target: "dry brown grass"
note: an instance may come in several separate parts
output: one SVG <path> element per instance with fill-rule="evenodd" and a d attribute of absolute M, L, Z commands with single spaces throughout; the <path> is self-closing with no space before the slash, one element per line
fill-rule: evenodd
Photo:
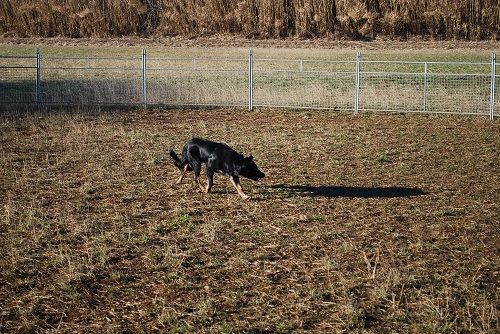
<path fill-rule="evenodd" d="M 336 114 L 323 112 L 216 110 L 100 111 L 5 113 L 0 118 L 0 326 L 0 332 L 73 332 L 260 333 L 345 332 L 368 333 L 493 333 L 498 331 L 499 233 L 499 174 L 495 171 L 499 158 L 500 124 L 482 118 Z M 243 153 L 252 154 L 268 178 L 260 185 L 243 180 L 243 187 L 255 200 L 242 202 L 226 178 L 215 177 L 214 194 L 199 194 L 190 180 L 175 188 L 172 184 L 179 173 L 169 162 L 164 151 L 170 146 L 178 150 L 193 134 L 227 142 Z"/>
<path fill-rule="evenodd" d="M 191 0 L 150 0 L 146 1 L 130 0 L 126 1 L 108 0 L 103 1 L 49 0 L 42 1 L 6 0 L 0 3 L 0 34 L 28 37 L 38 36 L 47 37 L 59 36 L 76 37 L 175 35 L 193 36 L 222 33 L 236 34 L 241 36 L 271 38 L 292 36 L 311 37 L 331 37 L 355 39 L 372 39 L 377 36 L 386 36 L 392 38 L 406 38 L 412 36 L 428 36 L 438 39 L 465 39 L 470 40 L 497 39 L 500 28 L 500 10 L 496 0 L 473 1 L 467 0 L 448 0 L 444 1 L 430 0 L 409 1 L 377 0 L 356 1 L 352 0 L 306 0 L 266 1 L 246 0 L 237 1 L 219 0 L 195 1 Z"/>

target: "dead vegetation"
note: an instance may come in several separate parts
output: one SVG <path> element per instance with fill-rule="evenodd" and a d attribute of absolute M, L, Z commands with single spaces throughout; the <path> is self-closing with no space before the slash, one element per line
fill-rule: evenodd
<path fill-rule="evenodd" d="M 194 1 L 190 0 L 151 0 L 145 1 L 131 0 L 125 1 L 107 0 L 103 1 L 49 0 L 41 1 L 7 0 L 0 3 L 0 33 L 7 36 L 30 37 L 107 37 L 130 36 L 165 36 L 180 35 L 189 37 L 216 34 L 233 34 L 249 38 L 278 38 L 294 36 L 305 38 L 321 37 L 362 40 L 370 40 L 380 36 L 392 38 L 429 37 L 436 39 L 469 40 L 498 39 L 500 28 L 500 10 L 496 0 L 473 1 L 463 0 L 448 0 L 444 1 L 430 0 L 409 1 L 375 0 L 356 1 L 350 0 L 306 0 L 266 1 L 246 0 L 237 1 L 219 0 Z"/>
<path fill-rule="evenodd" d="M 499 176 L 496 169 L 499 158 L 500 124 L 481 118 L 390 115 L 356 115 L 325 112 L 213 110 L 100 111 L 60 111 L 1 114 L 0 128 L 0 282 L 0 332 L 72 332 L 259 333 L 346 332 L 369 333 L 493 333 L 498 331 L 499 231 Z M 167 147 L 181 148 L 184 142 L 194 135 L 225 141 L 247 155 L 251 153 L 268 177 L 262 185 L 242 181 L 254 201 L 242 202 L 224 177 L 216 177 L 213 195 L 199 194 L 191 181 L 176 188 L 172 185 L 179 173 L 166 158 Z"/>

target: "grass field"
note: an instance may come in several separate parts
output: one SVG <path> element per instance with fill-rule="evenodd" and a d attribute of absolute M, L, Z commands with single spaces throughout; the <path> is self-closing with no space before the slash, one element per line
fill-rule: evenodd
<path fill-rule="evenodd" d="M 360 50 L 367 60 L 441 61 L 456 61 L 489 62 L 492 51 L 498 53 L 498 42 L 484 43 L 462 43 L 457 45 L 444 41 L 432 43 L 404 43 L 392 42 L 352 43 L 347 46 L 331 42 L 324 46 L 297 40 L 295 45 L 289 41 L 269 40 L 236 40 L 233 46 L 229 41 L 209 40 L 204 43 L 197 41 L 190 45 L 188 40 L 181 40 L 178 45 L 173 41 L 164 41 L 164 43 L 154 43 L 150 40 L 132 40 L 129 44 L 127 41 L 113 40 L 99 43 L 98 40 L 89 40 L 87 45 L 80 41 L 75 45 L 73 40 L 69 43 L 53 41 L 47 39 L 22 41 L 18 43 L 0 39 L 0 55 L 12 55 L 35 56 L 35 47 L 41 47 L 42 56 L 51 57 L 71 56 L 76 57 L 87 57 L 91 56 L 102 57 L 137 57 L 140 65 L 141 49 L 146 48 L 150 57 L 163 57 L 171 55 L 176 57 L 221 58 L 246 58 L 249 49 L 253 50 L 256 58 L 296 59 L 351 60 L 355 59 L 356 50 Z M 118 43 L 113 46 L 112 42 Z"/>
<path fill-rule="evenodd" d="M 253 112 L 226 109 L 186 110 L 134 110 L 3 112 L 0 120 L 0 332 L 205 333 L 498 333 L 500 247 L 500 200 L 498 164 L 500 160 L 500 124 L 482 118 L 363 114 L 357 115 L 327 112 L 261 110 Z M 267 176 L 262 184 L 243 179 L 243 188 L 254 199 L 242 202 L 226 178 L 216 175 L 212 194 L 198 193 L 190 176 L 180 187 L 173 184 L 179 173 L 166 157 L 166 150 L 172 146 L 178 153 L 192 135 L 226 142 L 246 155 L 251 154 Z"/>

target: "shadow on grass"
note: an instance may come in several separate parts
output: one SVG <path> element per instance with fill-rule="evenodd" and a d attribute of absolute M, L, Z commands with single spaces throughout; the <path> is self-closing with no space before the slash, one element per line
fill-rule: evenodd
<path fill-rule="evenodd" d="M 329 186 L 325 185 L 321 186 L 295 185 L 277 184 L 269 187 L 272 188 L 303 196 L 316 197 L 323 197 L 334 198 L 339 197 L 362 198 L 389 198 L 408 197 L 424 195 L 427 193 L 417 188 L 395 187 L 356 187 L 334 186 Z"/>

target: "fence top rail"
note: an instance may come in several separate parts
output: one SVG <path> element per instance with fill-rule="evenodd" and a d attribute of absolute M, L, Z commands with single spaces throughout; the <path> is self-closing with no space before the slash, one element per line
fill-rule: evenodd
<path fill-rule="evenodd" d="M 148 57 L 148 60 L 158 60 L 181 61 L 194 61 L 192 60 L 201 61 L 222 61 L 243 62 L 247 62 L 249 58 L 225 58 L 203 57 Z M 314 59 L 288 59 L 266 58 L 260 58 L 254 57 L 254 62 L 258 61 L 271 62 L 275 61 L 276 62 L 292 63 L 303 62 L 312 62 L 335 63 L 354 63 L 354 60 L 336 60 Z"/>
<path fill-rule="evenodd" d="M 44 60 L 139 60 L 143 58 L 139 57 L 125 57 L 121 56 L 113 57 L 105 57 L 89 56 L 85 57 L 81 56 L 82 57 L 76 56 L 42 56 L 41 59 Z"/>
<path fill-rule="evenodd" d="M 37 57 L 35 56 L 16 56 L 4 55 L 0 55 L 0 59 L 37 59 Z"/>
<path fill-rule="evenodd" d="M 274 62 L 293 63 L 302 62 L 306 63 L 307 62 L 311 63 L 311 62 L 332 63 L 351 64 L 355 64 L 355 60 L 335 60 L 315 59 L 286 59 L 266 58 L 254 58 L 254 61 Z"/>
<path fill-rule="evenodd" d="M 491 62 L 463 61 L 413 61 L 391 60 L 366 60 L 362 59 L 361 63 L 398 64 L 405 64 L 422 65 L 426 64 L 447 65 L 491 65 Z M 139 56 L 118 56 L 114 57 L 88 56 L 43 56 L 42 54 L 41 59 L 50 60 L 139 60 L 143 58 Z M 247 62 L 249 58 L 225 58 L 203 57 L 153 57 L 149 56 L 147 60 L 159 60 L 182 61 L 220 61 L 243 62 Z M 355 63 L 355 60 L 338 60 L 316 59 L 288 59 L 266 58 L 259 58 L 255 57 L 254 61 L 292 63 L 300 62 L 309 63 L 315 62 L 328 63 L 335 63 L 346 64 Z M 0 55 L 0 59 L 35 59 L 38 57 L 34 56 Z M 496 62 L 496 66 L 500 66 L 500 64 Z"/>
<path fill-rule="evenodd" d="M 41 69 L 46 70 L 100 70 L 98 71 L 105 70 L 110 70 L 129 71 L 140 71 L 143 69 L 141 68 L 133 67 L 129 68 L 121 67 L 44 67 Z"/>
<path fill-rule="evenodd" d="M 0 69 L 35 69 L 38 67 L 34 66 L 0 66 Z"/>
<path fill-rule="evenodd" d="M 160 60 L 167 61 L 194 61 L 192 60 L 199 61 L 221 61 L 242 62 L 247 62 L 249 58 L 223 58 L 203 57 L 148 57 L 147 59 L 151 61 L 152 60 L 156 60 L 156 61 Z"/>
<path fill-rule="evenodd" d="M 353 75 L 356 73 L 353 71 L 336 71 L 306 70 L 301 71 L 296 69 L 291 70 L 289 69 L 262 69 L 256 68 L 255 67 L 254 72 L 258 72 L 266 74 L 267 73 L 288 73 L 304 75 L 311 74 L 322 75 L 326 76 L 343 75 Z"/>
<path fill-rule="evenodd" d="M 432 72 L 428 73 L 420 72 L 386 72 L 366 71 L 361 72 L 362 75 L 385 76 L 389 76 L 393 75 L 398 76 L 418 76 L 439 77 L 490 77 L 490 73 L 436 73 Z"/>
<path fill-rule="evenodd" d="M 423 62 L 429 64 L 448 65 L 491 65 L 491 62 L 472 62 L 474 61 L 468 62 L 464 62 L 466 61 L 461 62 L 455 61 L 451 62 L 441 61 L 432 61 L 428 62 Z"/>
<path fill-rule="evenodd" d="M 431 64 L 436 65 L 487 65 L 491 65 L 491 62 L 469 62 L 461 61 L 463 62 L 451 61 L 406 61 L 390 60 L 386 61 L 382 60 L 361 60 L 362 63 L 389 64 L 397 64 L 420 65 Z"/>
<path fill-rule="evenodd" d="M 225 72 L 242 73 L 246 73 L 247 71 L 246 70 L 230 69 L 210 69 L 198 68 L 194 69 L 190 68 L 166 68 L 150 67 L 152 68 L 147 68 L 147 71 L 155 71 L 176 72 L 221 72 L 221 73 Z"/>

